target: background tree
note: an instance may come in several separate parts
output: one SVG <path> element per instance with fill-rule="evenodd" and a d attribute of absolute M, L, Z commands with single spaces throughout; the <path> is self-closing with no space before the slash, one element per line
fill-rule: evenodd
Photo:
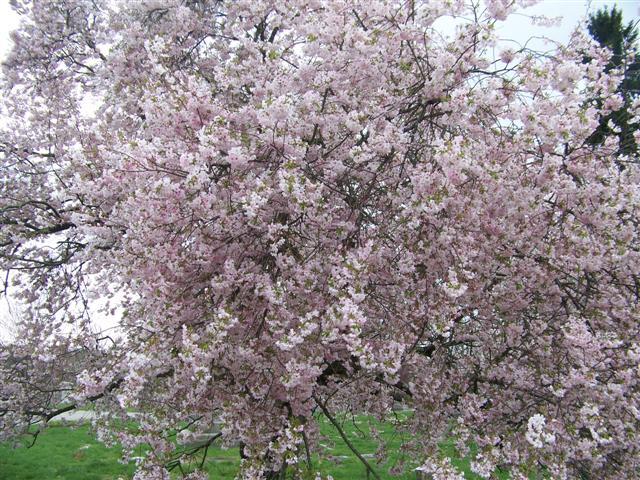
<path fill-rule="evenodd" d="M 307 453 L 318 447 L 317 414 L 366 413 L 383 420 L 399 399 L 414 412 L 394 423 L 408 458 L 447 479 L 460 476 L 439 454 L 438 441 L 454 436 L 463 455 L 477 444 L 473 470 L 488 478 L 501 465 L 517 480 L 542 471 L 553 477 L 638 478 L 640 453 L 639 328 L 638 164 L 620 170 L 617 141 L 610 135 L 594 146 L 588 140 L 601 118 L 619 106 L 618 77 L 607 74 L 608 55 L 579 32 L 552 54 L 500 49 L 493 26 L 518 8 L 514 1 L 452 2 L 190 0 L 108 3 L 85 0 L 59 0 L 47 2 L 13 2 L 27 20 L 14 36 L 16 47 L 6 63 L 3 104 L 13 119 L 0 135 L 0 261 L 22 302 L 29 305 L 24 343 L 34 354 L 13 355 L 26 366 L 18 375 L 7 361 L 0 370 L 3 410 L 5 435 L 19 433 L 36 418 L 51 419 L 61 407 L 43 402 L 31 409 L 27 377 L 57 386 L 65 374 L 39 376 L 39 372 L 69 370 L 75 379 L 75 405 L 95 401 L 100 438 L 122 442 L 127 459 L 141 443 L 150 446 L 136 479 L 164 479 L 187 458 L 207 450 L 182 447 L 220 419 L 223 442 L 242 445 L 241 477 L 250 479 L 305 474 Z M 114 299 L 101 314 L 116 317 L 121 333 L 116 348 L 105 348 L 91 327 L 92 301 Z M 78 349 L 85 351 L 81 373 L 57 359 Z M 121 430 L 127 408 L 141 412 L 138 430 Z M 372 476 L 386 466 L 359 456 Z M 454 23 L 453 33 L 435 27 Z"/>
<path fill-rule="evenodd" d="M 607 66 L 607 71 L 614 69 L 621 70 L 623 78 L 617 89 L 623 100 L 623 106 L 607 116 L 603 117 L 597 130 L 590 140 L 594 143 L 601 143 L 605 137 L 615 131 L 620 143 L 620 153 L 631 155 L 634 159 L 638 153 L 638 143 L 634 137 L 634 133 L 638 130 L 638 121 L 632 121 L 633 115 L 629 110 L 630 105 L 640 96 L 640 61 L 637 43 L 638 39 L 638 22 L 631 21 L 625 26 L 621 11 L 615 6 L 610 9 L 604 8 L 589 16 L 588 30 L 590 34 L 600 45 L 609 49 L 612 55 Z"/>

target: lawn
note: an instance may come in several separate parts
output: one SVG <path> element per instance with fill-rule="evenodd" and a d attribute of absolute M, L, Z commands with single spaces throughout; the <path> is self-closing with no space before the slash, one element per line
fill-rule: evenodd
<path fill-rule="evenodd" d="M 0 444 L 0 480 L 114 480 L 120 478 L 131 479 L 134 469 L 134 465 L 123 465 L 118 462 L 120 450 L 116 448 L 107 449 L 91 435 L 87 426 L 72 428 L 60 425 L 53 425 L 40 434 L 34 446 L 30 448 L 14 448 L 9 444 Z"/>
<path fill-rule="evenodd" d="M 120 448 L 108 448 L 96 441 L 86 425 L 72 427 L 54 424 L 39 435 L 36 444 L 30 448 L 13 448 L 8 444 L 0 444 L 0 480 L 106 480 L 131 479 L 135 466 L 119 464 Z M 335 480 L 367 478 L 365 468 L 349 449 L 328 421 L 322 420 L 321 425 L 323 453 L 313 457 L 314 470 L 331 475 Z M 384 479 L 415 479 L 416 475 L 411 470 L 401 476 L 391 476 L 387 470 L 402 456 L 399 452 L 400 439 L 395 437 L 390 423 L 378 424 L 374 423 L 385 439 L 390 441 L 391 461 L 388 465 L 377 465 L 372 457 L 377 445 L 368 436 L 370 418 L 358 417 L 353 421 L 344 422 L 344 428 L 352 443 L 367 459 Z M 205 466 L 212 480 L 223 479 L 233 479 L 238 470 L 239 458 L 237 449 L 224 450 L 213 445 L 209 450 Z M 466 479 L 479 479 L 469 471 L 469 460 L 455 458 L 455 450 L 451 442 L 441 445 L 443 453 L 453 458 L 453 463 L 465 472 Z"/>

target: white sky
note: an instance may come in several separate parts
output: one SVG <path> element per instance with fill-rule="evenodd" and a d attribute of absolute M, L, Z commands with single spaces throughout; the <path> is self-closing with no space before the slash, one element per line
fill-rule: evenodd
<path fill-rule="evenodd" d="M 18 26 L 18 19 L 16 14 L 12 10 L 9 5 L 9 0 L 0 0 L 0 60 L 4 58 L 10 48 L 12 43 L 8 34 Z"/>
<path fill-rule="evenodd" d="M 499 35 L 504 40 L 513 40 L 520 44 L 526 43 L 529 38 L 543 36 L 557 42 L 563 42 L 567 40 L 571 32 L 579 22 L 585 18 L 588 13 L 593 12 L 604 6 L 616 5 L 622 10 L 625 23 L 638 20 L 640 16 L 640 0 L 619 0 L 615 1 L 597 0 L 543 0 L 538 4 L 525 10 L 528 15 L 536 16 L 543 15 L 550 17 L 563 16 L 561 24 L 556 27 L 547 28 L 541 27 L 533 27 L 529 18 L 524 15 L 513 15 L 498 28 Z M 9 5 L 9 0 L 0 0 L 0 62 L 4 59 L 12 45 L 9 35 L 10 31 L 18 27 L 18 18 Z M 6 320 L 9 316 L 9 310 L 7 300 L 3 297 L 0 301 L 0 340 L 7 335 L 6 329 L 2 325 L 2 319 Z M 537 41 L 529 46 L 537 49 L 545 47 L 543 42 Z"/>

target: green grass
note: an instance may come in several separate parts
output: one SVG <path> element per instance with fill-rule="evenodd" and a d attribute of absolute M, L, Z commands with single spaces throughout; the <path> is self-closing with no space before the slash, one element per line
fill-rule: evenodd
<path fill-rule="evenodd" d="M 119 463 L 120 448 L 109 449 L 95 440 L 87 426 L 70 427 L 59 425 L 53 425 L 40 434 L 35 445 L 30 448 L 13 448 L 8 444 L 0 444 L 0 480 L 106 480 L 131 479 L 134 469 L 133 464 L 123 465 Z M 369 462 L 383 479 L 416 479 L 415 473 L 410 469 L 401 476 L 392 476 L 387 472 L 391 466 L 403 458 L 399 448 L 402 439 L 396 436 L 390 423 L 379 423 L 360 415 L 343 423 L 343 428 L 358 451 L 366 456 Z M 366 469 L 346 445 L 331 424 L 323 418 L 320 423 L 322 437 L 321 441 L 322 451 L 313 457 L 313 471 L 319 471 L 326 475 L 331 475 L 335 480 L 366 479 Z M 211 479 L 233 479 L 238 470 L 240 460 L 237 448 L 225 450 L 214 445 L 209 449 L 205 466 Z M 371 455 L 375 452 L 376 446 L 369 433 L 369 424 L 374 425 L 389 444 L 390 462 L 379 466 Z M 457 458 L 453 442 L 446 442 L 440 446 L 444 454 L 452 458 L 454 465 L 464 472 L 467 479 L 475 480 L 480 478 L 470 472 L 468 459 Z M 405 458 L 409 465 L 411 459 Z M 506 479 L 508 475 L 499 475 Z"/>
<path fill-rule="evenodd" d="M 120 477 L 130 479 L 134 471 L 134 465 L 123 465 L 119 463 L 120 448 L 107 449 L 103 444 L 97 442 L 86 426 L 74 428 L 58 425 L 53 425 L 41 433 L 32 448 L 14 448 L 9 444 L 0 444 L 0 480 L 115 480 Z"/>

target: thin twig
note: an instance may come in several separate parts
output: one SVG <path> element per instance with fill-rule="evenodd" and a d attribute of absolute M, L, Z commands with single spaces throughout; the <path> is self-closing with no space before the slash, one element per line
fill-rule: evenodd
<path fill-rule="evenodd" d="M 312 397 L 319 407 L 320 407 L 324 414 L 334 426 L 346 444 L 349 448 L 358 458 L 363 464 L 366 468 L 376 480 L 381 480 L 379 475 L 377 473 L 371 466 L 367 460 L 360 454 L 348 438 L 343 430 L 339 424 L 336 420 L 331 414 L 328 410 L 325 404 L 315 395 Z"/>

